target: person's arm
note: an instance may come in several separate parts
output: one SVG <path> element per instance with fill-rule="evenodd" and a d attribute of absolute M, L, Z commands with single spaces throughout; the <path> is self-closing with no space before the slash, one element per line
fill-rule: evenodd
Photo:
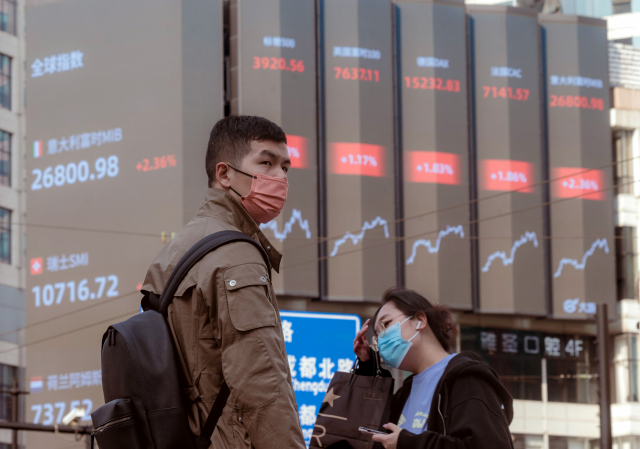
<path fill-rule="evenodd" d="M 364 324 L 361 330 L 357 334 L 354 340 L 353 347 L 354 354 L 359 358 L 358 365 L 355 371 L 356 375 L 373 376 L 376 374 L 376 363 L 375 363 L 373 350 L 370 346 L 367 340 L 366 335 L 370 322 L 369 318 Z M 381 377 L 391 377 L 391 373 L 388 371 L 381 368 Z"/>
<path fill-rule="evenodd" d="M 418 448 L 423 449 L 512 449 L 512 441 L 507 422 L 501 410 L 496 411 L 489 407 L 482 400 L 473 398 L 464 402 L 452 409 L 450 422 L 452 427 L 446 436 L 435 432 L 429 431 L 416 435 L 405 430 L 400 433 L 397 448 L 402 449 Z"/>
<path fill-rule="evenodd" d="M 306 448 L 299 422 L 297 407 L 289 375 L 289 367 L 285 353 L 281 327 L 266 284 L 262 280 L 268 275 L 263 263 L 245 263 L 227 269 L 216 276 L 217 308 L 212 307 L 212 322 L 218 323 L 222 356 L 223 376 L 230 388 L 234 407 L 233 423 L 247 432 L 253 446 L 258 449 Z"/>
<path fill-rule="evenodd" d="M 451 427 L 446 429 L 446 435 L 428 430 L 420 434 L 414 434 L 393 425 L 384 426 L 394 432 L 390 435 L 374 436 L 373 439 L 382 443 L 385 449 L 509 449 L 513 447 L 507 420 L 497 396 L 491 398 L 490 403 L 476 396 L 471 396 L 474 382 L 462 382 L 454 387 L 462 390 L 457 394 L 468 394 L 469 398 L 457 403 L 450 411 L 450 415 L 447 420 Z M 484 388 L 490 388 L 485 384 Z"/>

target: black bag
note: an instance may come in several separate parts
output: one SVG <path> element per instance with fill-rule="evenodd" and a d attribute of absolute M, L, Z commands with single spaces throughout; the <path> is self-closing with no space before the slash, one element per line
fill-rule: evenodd
<path fill-rule="evenodd" d="M 394 385 L 394 378 L 381 376 L 380 358 L 378 351 L 372 351 L 376 364 L 376 375 L 372 376 L 356 375 L 355 370 L 359 360 L 356 361 L 350 373 L 336 372 L 330 383 L 317 418 L 309 447 L 314 448 L 347 449 L 371 449 L 374 445 L 370 435 L 359 431 L 359 427 L 385 431 L 382 426 L 389 422 Z M 376 447 L 381 448 L 380 443 L 374 443 Z"/>
<path fill-rule="evenodd" d="M 210 440 L 230 393 L 226 381 L 222 386 L 200 435 L 191 434 L 185 407 L 189 400 L 182 395 L 180 382 L 182 358 L 178 356 L 166 317 L 167 310 L 180 283 L 190 269 L 208 253 L 227 243 L 243 241 L 253 244 L 261 253 L 271 275 L 269 259 L 263 248 L 247 235 L 236 231 L 223 231 L 205 237 L 192 247 L 180 260 L 174 269 L 160 297 L 152 293 L 145 296 L 141 303 L 145 312 L 132 317 L 126 321 L 110 326 L 102 337 L 102 380 L 105 405 L 97 409 L 91 414 L 94 427 L 91 440 L 97 439 L 100 449 L 172 449 L 176 448 L 195 449 L 206 449 L 212 444 Z"/>

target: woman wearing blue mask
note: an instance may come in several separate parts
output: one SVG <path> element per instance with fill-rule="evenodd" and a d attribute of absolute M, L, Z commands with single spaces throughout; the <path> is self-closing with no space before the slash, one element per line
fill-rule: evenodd
<path fill-rule="evenodd" d="M 452 336 L 457 332 L 448 309 L 439 305 L 433 305 L 425 298 L 416 292 L 400 288 L 392 288 L 384 294 L 381 307 L 373 318 L 373 345 L 388 366 L 412 373 L 393 397 L 390 422 L 384 427 L 392 432 L 387 435 L 374 435 L 373 440 L 381 443 L 387 449 L 451 449 L 456 448 L 493 449 L 514 448 L 508 425 L 513 417 L 512 398 L 501 384 L 498 375 L 474 352 L 450 353 Z M 375 367 L 366 334 L 370 324 L 368 319 L 354 341 L 354 351 L 360 361 L 357 375 L 375 375 Z M 386 370 L 382 376 L 391 376 Z"/>

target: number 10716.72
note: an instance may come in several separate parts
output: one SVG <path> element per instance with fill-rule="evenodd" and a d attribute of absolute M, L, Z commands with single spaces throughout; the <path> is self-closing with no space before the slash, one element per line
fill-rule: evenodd
<path fill-rule="evenodd" d="M 88 299 L 100 299 L 104 296 L 109 297 L 114 297 L 120 295 L 117 290 L 118 282 L 118 277 L 114 275 L 96 277 L 94 280 L 98 290 L 89 288 L 89 279 L 84 279 L 77 283 L 74 281 L 66 282 L 60 282 L 52 284 L 47 284 L 42 287 L 38 286 L 33 287 L 32 291 L 35 301 L 35 307 L 48 306 L 61 303 L 65 297 L 65 294 L 68 290 L 68 297 L 70 302 L 75 302 L 76 298 L 80 301 L 85 301 Z"/>

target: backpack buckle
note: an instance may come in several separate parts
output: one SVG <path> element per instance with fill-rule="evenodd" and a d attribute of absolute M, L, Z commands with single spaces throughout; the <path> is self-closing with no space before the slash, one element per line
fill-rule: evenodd
<path fill-rule="evenodd" d="M 147 292 L 144 296 L 141 301 L 141 306 L 143 311 L 153 310 L 158 311 L 159 307 L 159 303 L 160 297 L 156 294 L 151 292 Z"/>

